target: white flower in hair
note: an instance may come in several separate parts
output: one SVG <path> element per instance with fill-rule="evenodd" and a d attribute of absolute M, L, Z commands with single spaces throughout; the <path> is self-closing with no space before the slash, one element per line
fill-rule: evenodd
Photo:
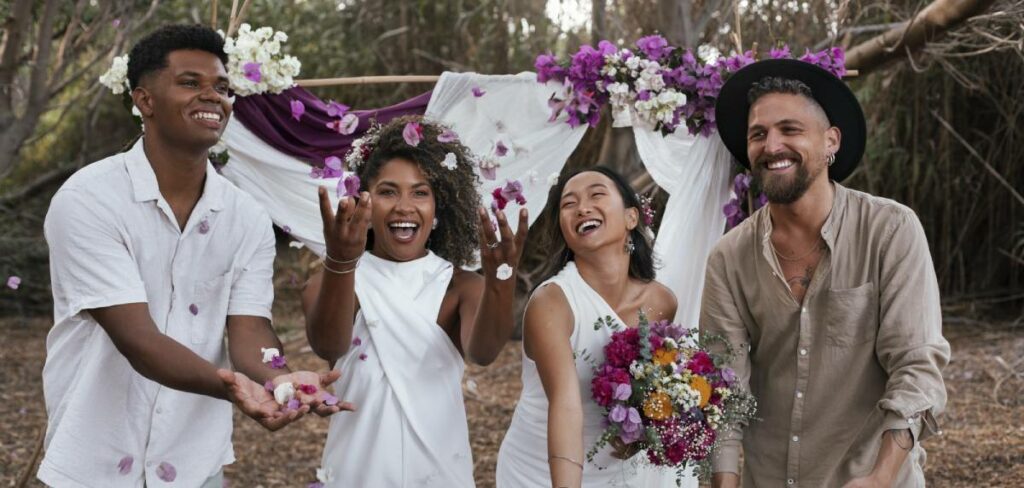
<path fill-rule="evenodd" d="M 558 172 L 553 172 L 548 176 L 547 181 L 548 187 L 552 187 L 558 184 L 559 174 Z"/>
<path fill-rule="evenodd" d="M 129 57 L 127 53 L 123 55 L 113 58 L 111 66 L 104 74 L 99 77 L 99 82 L 110 89 L 115 94 L 120 94 L 130 89 L 129 82 L 127 78 L 128 65 Z"/>
<path fill-rule="evenodd" d="M 457 158 L 454 153 L 448 152 L 441 163 L 441 165 L 449 170 L 455 170 L 457 166 Z"/>

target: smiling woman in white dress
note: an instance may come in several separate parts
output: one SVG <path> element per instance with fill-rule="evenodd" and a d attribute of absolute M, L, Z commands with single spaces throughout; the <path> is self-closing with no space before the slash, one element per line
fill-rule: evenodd
<path fill-rule="evenodd" d="M 327 251 L 323 272 L 313 277 L 303 293 L 308 339 L 315 353 L 342 371 L 334 392 L 357 405 L 356 413 L 331 423 L 321 463 L 330 478 L 327 487 L 430 487 L 461 488 L 474 486 L 472 458 L 461 386 L 465 357 L 479 364 L 492 363 L 512 333 L 515 280 L 497 270 L 517 266 L 527 229 L 525 209 L 521 211 L 517 235 L 513 235 L 502 212 L 498 212 L 500 243 L 478 196 L 471 153 L 457 139 L 441 136 L 446 128 L 415 118 L 402 118 L 388 124 L 362 141 L 368 153 L 355 167 L 363 191 L 357 200 L 344 197 L 334 214 L 323 188 L 319 190 Z M 484 276 L 460 268 L 473 260 L 473 250 L 479 245 Z"/>
<path fill-rule="evenodd" d="M 675 471 L 658 469 L 640 462 L 641 457 L 620 442 L 597 453 L 591 463 L 584 456 L 605 429 L 602 408 L 591 399 L 592 362 L 600 363 L 611 332 L 608 327 L 595 327 L 595 322 L 608 316 L 628 327 L 638 326 L 638 311 L 643 310 L 651 320 L 671 319 L 676 313 L 676 299 L 669 289 L 655 281 L 653 249 L 642 219 L 639 199 L 621 176 L 608 168 L 594 167 L 568 176 L 552 189 L 545 212 L 556 223 L 549 248 L 563 266 L 560 272 L 537 287 L 525 311 L 522 373 L 523 389 L 510 427 L 502 443 L 497 462 L 496 483 L 499 488 L 540 487 L 675 487 Z"/>

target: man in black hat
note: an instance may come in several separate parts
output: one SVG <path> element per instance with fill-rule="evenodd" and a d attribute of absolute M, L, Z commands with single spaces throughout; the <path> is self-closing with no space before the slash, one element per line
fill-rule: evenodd
<path fill-rule="evenodd" d="M 942 336 L 938 285 L 923 229 L 912 210 L 895 202 L 846 188 L 838 184 L 854 170 L 863 153 L 866 133 L 863 113 L 854 95 L 842 81 L 821 68 L 796 60 L 768 60 L 751 64 L 733 75 L 721 89 L 716 109 L 721 139 L 740 163 L 752 170 L 755 186 L 762 188 L 770 203 L 723 237 L 709 256 L 700 321 L 702 334 L 721 335 L 734 347 L 730 367 L 758 399 L 758 420 L 722 433 L 713 460 L 713 487 L 740 486 L 739 454 L 741 445 L 744 453 L 743 486 L 873 487 L 924 487 L 922 440 L 939 431 L 934 416 L 943 409 L 947 397 L 940 370 L 949 362 L 950 347 Z"/>

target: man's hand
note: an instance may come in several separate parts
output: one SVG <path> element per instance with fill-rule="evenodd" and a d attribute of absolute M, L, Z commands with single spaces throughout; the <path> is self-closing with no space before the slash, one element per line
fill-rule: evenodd
<path fill-rule="evenodd" d="M 737 474 L 729 472 L 719 472 L 712 475 L 712 488 L 739 488 L 740 484 L 740 478 Z"/>
<path fill-rule="evenodd" d="M 275 431 L 296 420 L 309 411 L 309 405 L 303 405 L 299 408 L 288 412 L 283 411 L 280 406 L 275 400 L 272 393 L 267 391 L 264 386 L 253 381 L 242 373 L 234 372 L 224 369 L 218 369 L 217 373 L 223 382 L 228 399 L 240 409 L 243 413 L 252 418 L 269 430 Z"/>
<path fill-rule="evenodd" d="M 347 402 L 338 402 L 332 405 L 326 403 L 333 397 L 327 388 L 340 377 L 340 371 L 332 370 L 324 373 L 318 373 L 307 371 L 299 371 L 275 377 L 273 383 L 275 387 L 280 384 L 290 382 L 295 385 L 296 397 L 302 405 L 307 407 L 322 417 L 326 417 L 344 410 L 349 411 L 355 411 L 355 406 Z M 311 385 L 317 389 L 312 393 L 303 392 L 303 385 Z"/>

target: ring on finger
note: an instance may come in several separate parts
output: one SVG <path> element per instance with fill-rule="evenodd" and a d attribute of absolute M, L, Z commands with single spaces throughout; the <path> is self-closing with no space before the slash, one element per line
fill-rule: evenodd
<path fill-rule="evenodd" d="M 493 249 L 497 248 L 499 246 L 500 242 L 495 242 L 488 245 L 488 248 Z"/>

